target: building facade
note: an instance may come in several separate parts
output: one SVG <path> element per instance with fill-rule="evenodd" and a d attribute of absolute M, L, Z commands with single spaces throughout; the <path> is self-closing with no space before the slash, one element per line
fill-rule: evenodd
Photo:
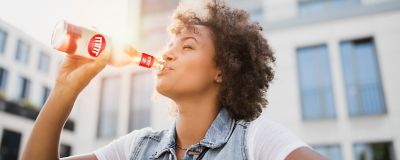
<path fill-rule="evenodd" d="M 396 159 L 400 151 L 399 106 L 400 102 L 396 97 L 400 94 L 398 90 L 400 86 L 397 82 L 400 78 L 397 72 L 399 66 L 395 60 L 399 58 L 400 47 L 396 44 L 400 41 L 400 5 L 399 1 L 363 0 L 322 1 L 316 0 L 303 1 L 287 0 L 278 2 L 272 1 L 264 1 L 266 21 L 262 23 L 265 29 L 265 34 L 277 56 L 277 76 L 269 94 L 271 104 L 265 115 L 272 117 L 292 129 L 309 144 L 321 153 L 332 159 L 358 160 L 363 159 Z"/>

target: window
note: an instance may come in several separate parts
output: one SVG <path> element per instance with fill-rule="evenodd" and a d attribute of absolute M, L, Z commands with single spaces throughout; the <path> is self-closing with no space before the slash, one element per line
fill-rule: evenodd
<path fill-rule="evenodd" d="M 129 126 L 129 131 L 142 128 L 147 127 L 150 125 L 150 119 L 151 113 L 150 115 L 151 103 L 151 98 L 153 91 L 153 78 L 151 73 L 145 73 L 141 74 L 136 74 L 132 76 L 131 87 L 131 95 L 130 110 L 130 114 L 129 119 L 130 117 Z"/>
<path fill-rule="evenodd" d="M 21 62 L 25 64 L 29 63 L 28 62 L 29 56 L 30 45 L 25 42 L 21 40 L 18 40 L 17 44 L 16 55 L 15 57 L 17 61 Z"/>
<path fill-rule="evenodd" d="M 326 45 L 320 45 L 314 46 L 301 48 L 297 49 L 297 53 L 298 71 L 300 87 L 301 100 L 303 119 L 308 120 L 313 119 L 334 118 L 336 115 L 332 87 L 330 66 L 327 48 Z"/>
<path fill-rule="evenodd" d="M 101 94 L 99 114 L 98 128 L 98 132 L 97 136 L 100 138 L 112 138 L 116 136 L 118 113 L 117 107 L 118 108 L 119 107 L 120 87 L 120 78 L 118 77 L 107 77 L 102 80 L 101 89 Z"/>
<path fill-rule="evenodd" d="M 312 148 L 317 152 L 324 156 L 330 160 L 342 160 L 342 156 L 341 149 L 340 145 L 321 145 L 317 146 L 313 146 Z"/>
<path fill-rule="evenodd" d="M 394 160 L 396 159 L 395 156 L 393 145 L 391 142 L 379 142 L 377 143 L 363 143 L 355 144 L 354 147 L 354 154 L 355 160 Z"/>
<path fill-rule="evenodd" d="M 42 107 L 44 105 L 49 95 L 50 91 L 51 90 L 47 87 L 43 86 L 42 90 L 42 94 L 41 105 Z"/>
<path fill-rule="evenodd" d="M 43 72 L 44 73 L 48 73 L 49 69 L 50 61 L 50 57 L 47 53 L 41 52 L 39 56 L 38 69 L 38 70 Z"/>
<path fill-rule="evenodd" d="M 7 84 L 8 75 L 8 71 L 5 69 L 1 67 L 0 68 L 0 91 L 1 91 L 5 92 Z"/>
<path fill-rule="evenodd" d="M 59 149 L 60 151 L 59 150 L 60 156 L 60 158 L 71 156 L 71 151 L 72 149 L 70 145 L 62 144 L 61 144 Z"/>
<path fill-rule="evenodd" d="M 0 54 L 4 53 L 5 51 L 6 44 L 7 40 L 7 32 L 3 31 L 5 30 L 0 29 Z"/>
<path fill-rule="evenodd" d="M 0 154 L 0 160 L 17 160 L 20 148 L 21 138 L 21 133 L 9 130 L 4 130 L 3 133 L 1 141 Z"/>
<path fill-rule="evenodd" d="M 20 100 L 28 99 L 29 95 L 31 82 L 27 78 L 21 77 L 19 77 L 17 84 L 17 88 L 16 86 L 17 92 L 17 98 Z"/>
<path fill-rule="evenodd" d="M 386 109 L 384 99 L 383 90 L 381 82 L 378 60 L 375 51 L 374 43 L 371 38 L 362 39 L 351 41 L 345 41 L 341 43 L 341 54 L 346 91 L 347 103 L 350 116 L 373 115 L 378 114 L 382 114 L 386 113 Z"/>
<path fill-rule="evenodd" d="M 301 15 L 311 15 L 317 13 L 324 13 L 330 10 L 343 10 L 344 8 L 353 6 L 358 5 L 361 3 L 360 0 L 300 0 L 298 1 L 299 13 Z"/>

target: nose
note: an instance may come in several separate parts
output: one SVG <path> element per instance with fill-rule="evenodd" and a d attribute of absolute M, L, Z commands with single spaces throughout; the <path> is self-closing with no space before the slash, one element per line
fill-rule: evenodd
<path fill-rule="evenodd" d="M 170 49 L 166 50 L 162 55 L 162 58 L 166 61 L 168 62 L 173 61 L 177 60 L 176 59 L 176 56 L 174 54 L 172 49 Z"/>

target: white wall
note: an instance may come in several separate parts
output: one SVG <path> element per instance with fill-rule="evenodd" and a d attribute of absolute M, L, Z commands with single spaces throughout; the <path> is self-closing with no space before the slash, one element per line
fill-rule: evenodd
<path fill-rule="evenodd" d="M 297 0 L 278 0 L 280 1 L 272 0 L 264 0 L 264 4 L 263 4 L 265 8 L 264 10 L 267 21 L 272 21 L 270 22 L 277 21 L 292 18 L 297 16 Z"/>

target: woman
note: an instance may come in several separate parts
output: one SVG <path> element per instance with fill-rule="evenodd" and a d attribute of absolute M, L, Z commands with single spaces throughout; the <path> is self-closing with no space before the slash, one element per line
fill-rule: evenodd
<path fill-rule="evenodd" d="M 104 147 L 99 149 L 93 153 L 66 158 L 90 160 L 103 159 L 238 159 L 270 159 L 275 160 L 286 159 L 290 160 L 319 159 L 324 159 L 289 131 L 280 125 L 260 116 L 262 109 L 267 103 L 265 94 L 274 75 L 272 67 L 275 60 L 274 56 L 261 32 L 261 28 L 258 24 L 249 22 L 248 14 L 244 11 L 230 8 L 217 1 L 207 5 L 207 13 L 199 13 L 194 11 L 177 9 L 174 15 L 174 20 L 170 28 L 173 38 L 163 55 L 166 65 L 165 69 L 157 74 L 157 83 L 156 88 L 158 92 L 174 101 L 177 105 L 177 116 L 175 122 L 168 131 L 154 131 L 150 129 L 136 130 Z M 55 87 L 43 108 L 36 122 L 22 159 L 57 159 L 59 137 L 64 123 L 69 115 L 77 96 L 93 77 L 105 67 L 108 58 L 102 55 L 95 61 L 69 55 L 60 69 Z"/>

